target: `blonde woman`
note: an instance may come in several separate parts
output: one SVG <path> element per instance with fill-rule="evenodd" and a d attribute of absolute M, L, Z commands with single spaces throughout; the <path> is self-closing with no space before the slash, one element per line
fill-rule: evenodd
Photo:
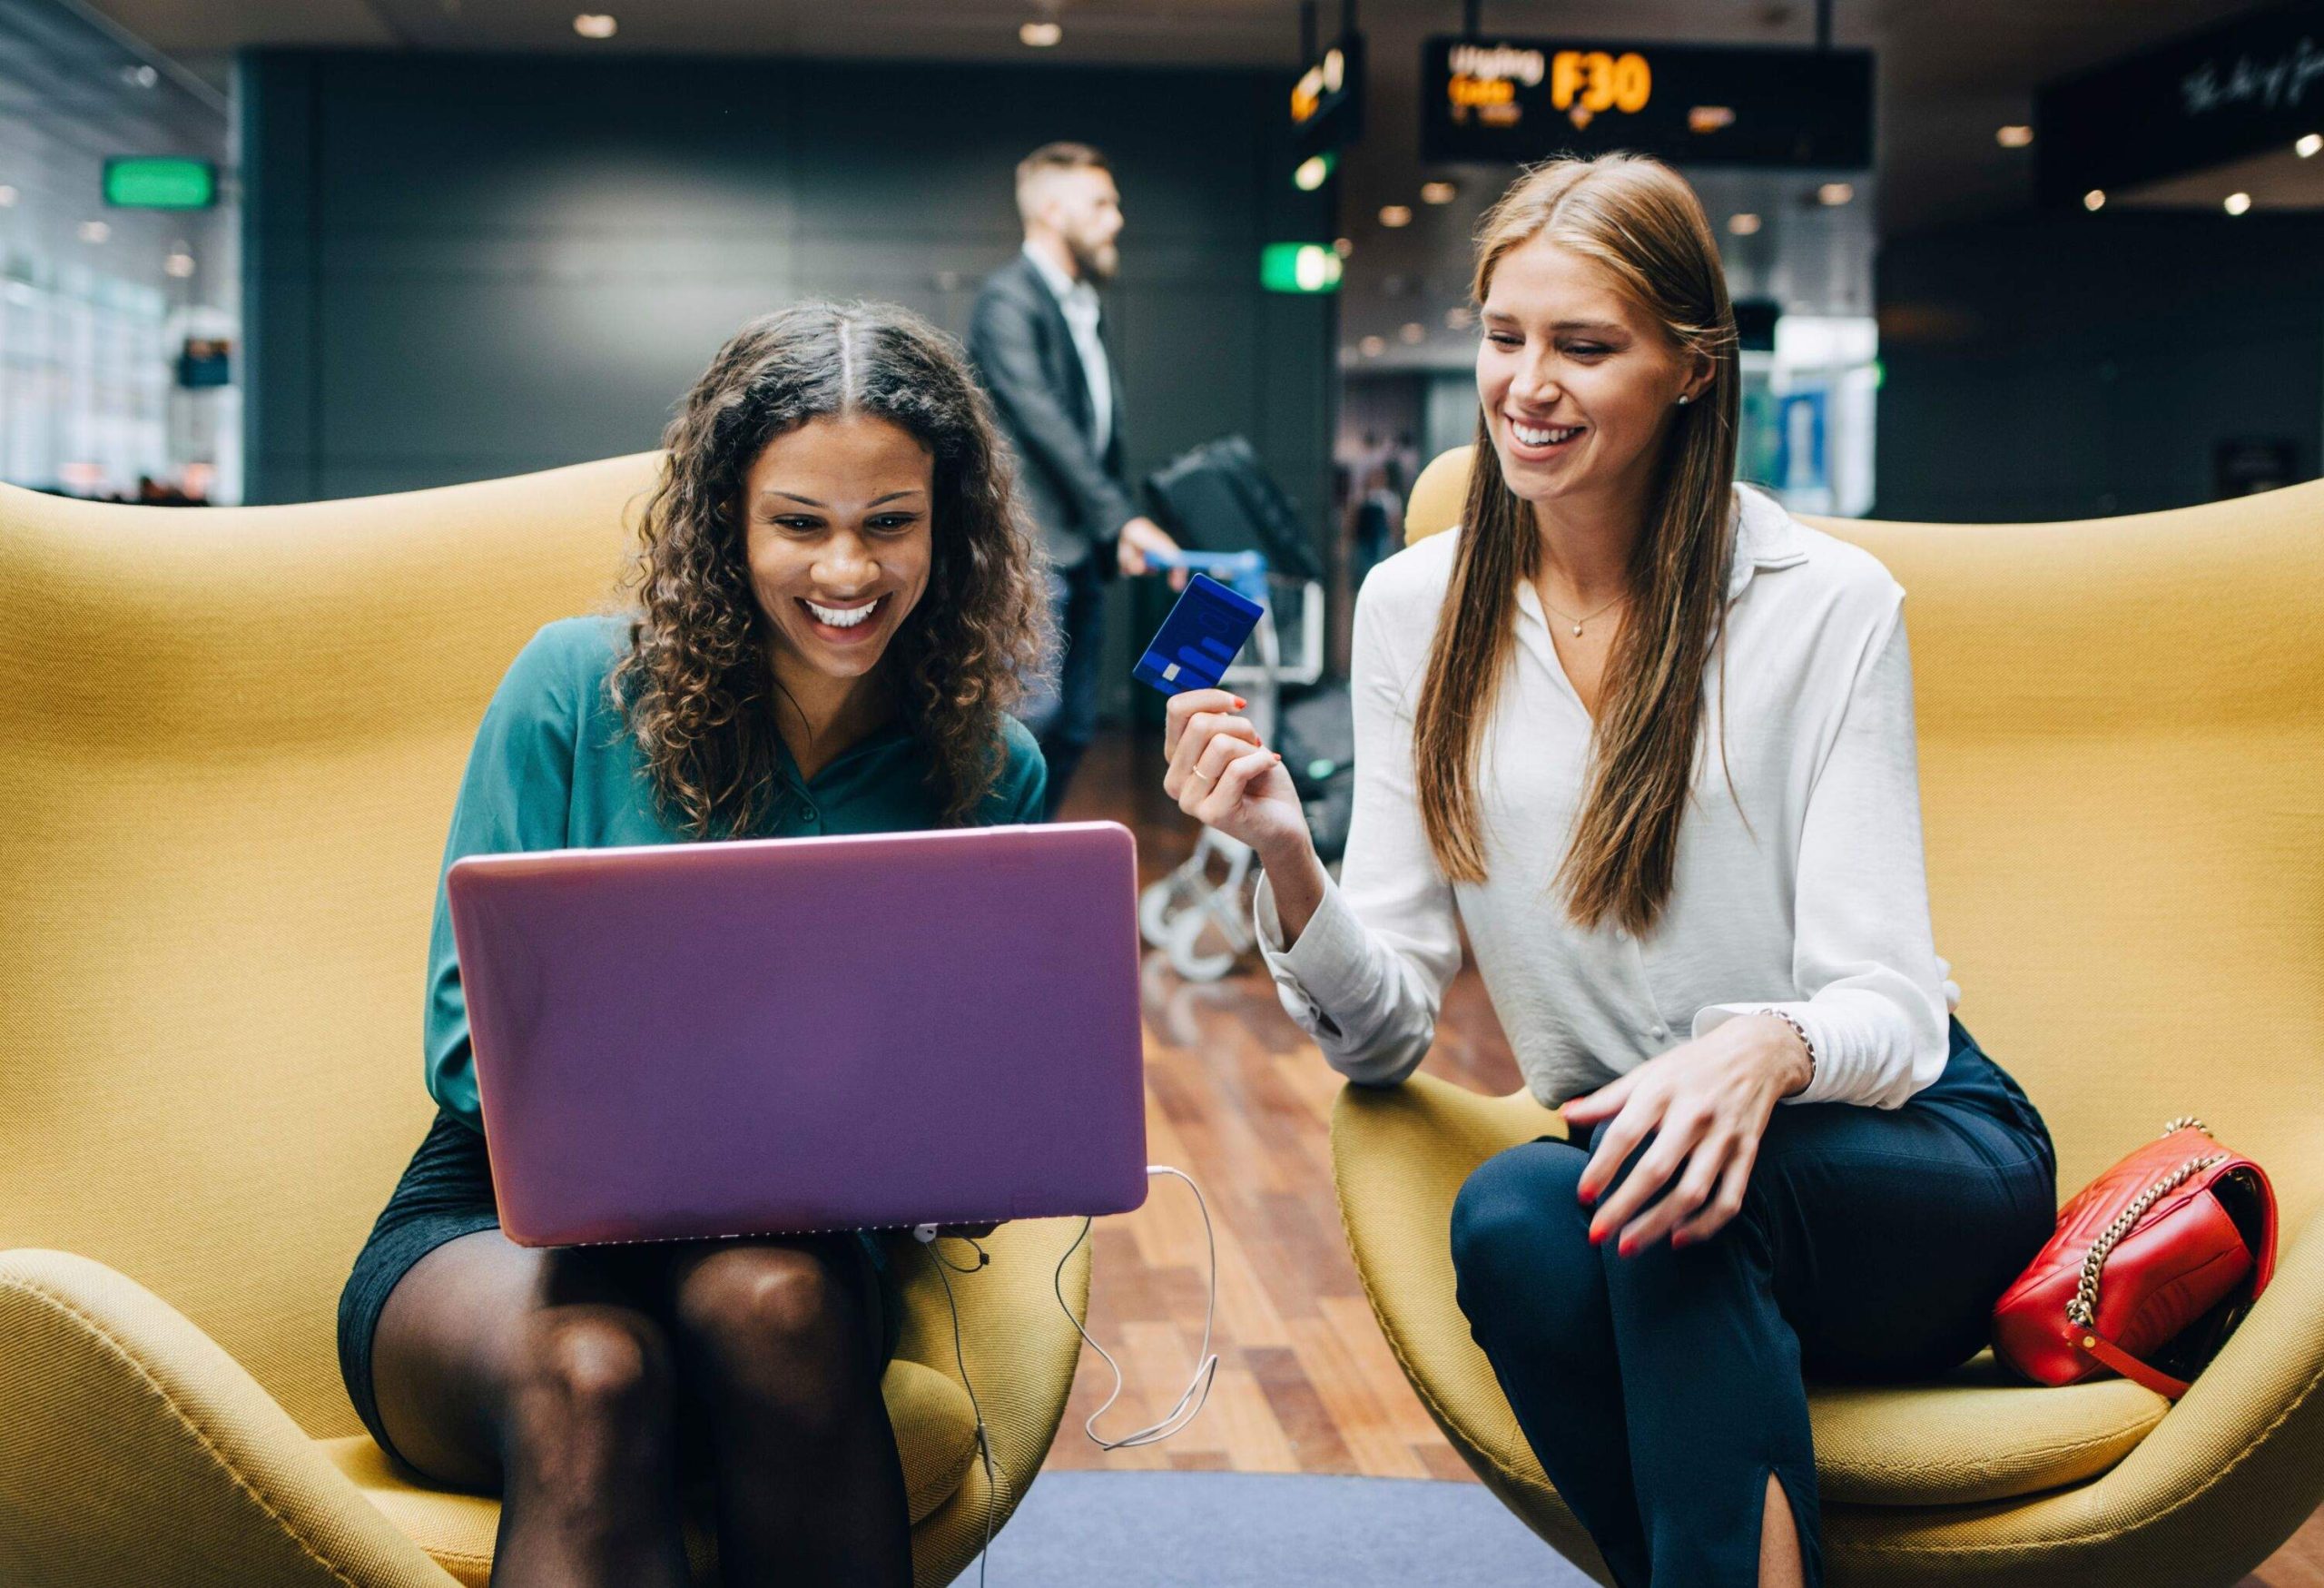
<path fill-rule="evenodd" d="M 1692 190 L 1659 163 L 1619 154 L 1530 171 L 1485 219 L 1475 272 L 1481 428 L 1463 526 L 1388 559 L 1365 582 L 1354 625 L 1357 798 L 1341 883 L 1320 866 L 1280 761 L 1216 690 L 1173 700 L 1166 789 L 1192 815 L 1253 845 L 1265 866 L 1257 923 L 1285 1005 L 1354 1081 L 1394 1085 L 1422 1060 L 1465 932 L 1530 1087 L 1571 1129 L 1492 1158 L 1462 1188 L 1449 1232 L 1463 1309 L 1544 1469 L 1625 1587 L 1819 1583 L 1817 1484 L 1802 1376 L 1910 1378 L 1949 1369 L 1981 1347 L 1991 1303 L 2048 1236 L 2054 1209 L 2054 1155 L 2039 1114 L 1955 1019 L 1927 907 L 1904 592 L 1873 556 L 1794 521 L 1772 498 L 1733 485 L 1739 382 L 1734 323 L 1713 237 Z"/>

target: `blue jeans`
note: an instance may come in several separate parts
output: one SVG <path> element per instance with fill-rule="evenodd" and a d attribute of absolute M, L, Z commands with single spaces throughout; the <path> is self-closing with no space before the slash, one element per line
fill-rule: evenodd
<path fill-rule="evenodd" d="M 1709 1240 L 1674 1251 L 1665 1241 L 1622 1258 L 1613 1239 L 1593 1248 L 1576 1190 L 1590 1145 L 1544 1139 L 1501 1152 L 1473 1171 L 1455 1202 L 1451 1232 L 1460 1304 L 1541 1464 L 1623 1587 L 1756 1585 L 1768 1478 L 1777 1476 L 1791 1502 L 1811 1587 L 1823 1580 L 1817 1494 L 1803 1375 L 1861 1380 L 1926 1379 L 1965 1361 L 1985 1344 L 1991 1306 L 2052 1234 L 2055 1210 L 2054 1151 L 2037 1111 L 1955 1020 L 1942 1077 L 1896 1111 L 1839 1104 L 1777 1105 L 1758 1154 L 1741 1213 Z"/>
<path fill-rule="evenodd" d="M 1100 668 L 1102 663 L 1105 582 L 1099 560 L 1115 555 L 1112 544 L 1097 546 L 1080 564 L 1049 574 L 1049 591 L 1059 650 L 1054 676 L 1035 681 L 1017 714 L 1039 744 L 1048 768 L 1045 818 L 1053 820 L 1074 773 L 1095 734 L 1098 719 Z"/>

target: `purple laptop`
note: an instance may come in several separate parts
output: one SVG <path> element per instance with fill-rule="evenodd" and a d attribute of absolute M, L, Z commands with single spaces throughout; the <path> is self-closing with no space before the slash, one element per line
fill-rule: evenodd
<path fill-rule="evenodd" d="M 1085 824 L 472 856 L 455 863 L 448 883 L 499 1216 L 510 1239 L 529 1247 L 1114 1214 L 1139 1207 L 1147 1190 L 1133 837 L 1118 824 Z"/>

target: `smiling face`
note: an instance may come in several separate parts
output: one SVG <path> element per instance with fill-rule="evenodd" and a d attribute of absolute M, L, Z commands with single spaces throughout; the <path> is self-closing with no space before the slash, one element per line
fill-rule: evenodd
<path fill-rule="evenodd" d="M 1482 306 L 1477 382 L 1486 424 L 1511 492 L 1526 502 L 1630 505 L 1644 501 L 1680 395 L 1699 396 L 1710 386 L 1709 360 L 1687 355 L 1623 290 L 1608 268 L 1555 243 L 1543 232 L 1510 250 L 1496 264 Z"/>
<path fill-rule="evenodd" d="M 746 552 L 754 596 L 770 624 L 777 677 L 803 670 L 829 679 L 855 680 L 870 675 L 928 587 L 932 559 L 932 456 L 913 436 L 888 420 L 855 413 L 807 422 L 771 441 L 752 466 L 743 485 Z"/>

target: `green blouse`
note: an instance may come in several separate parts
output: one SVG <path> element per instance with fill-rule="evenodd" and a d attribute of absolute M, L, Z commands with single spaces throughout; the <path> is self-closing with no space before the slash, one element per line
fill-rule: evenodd
<path fill-rule="evenodd" d="M 446 847 L 444 873 L 461 856 L 492 853 L 691 842 L 657 806 L 644 756 L 610 692 L 609 676 L 628 643 L 626 618 L 567 618 L 544 626 L 515 659 L 487 709 L 464 774 Z M 780 794 L 750 838 L 871 833 L 940 826 L 925 749 L 901 727 L 890 727 L 858 743 L 804 781 L 786 752 L 782 758 Z M 443 882 L 440 874 L 429 953 L 425 1041 L 426 1086 L 440 1107 L 474 1129 L 482 1129 L 466 1009 Z M 971 819 L 976 825 L 1040 822 L 1046 768 L 1032 735 L 1014 720 L 1004 720 L 1005 763 L 999 782 Z"/>

